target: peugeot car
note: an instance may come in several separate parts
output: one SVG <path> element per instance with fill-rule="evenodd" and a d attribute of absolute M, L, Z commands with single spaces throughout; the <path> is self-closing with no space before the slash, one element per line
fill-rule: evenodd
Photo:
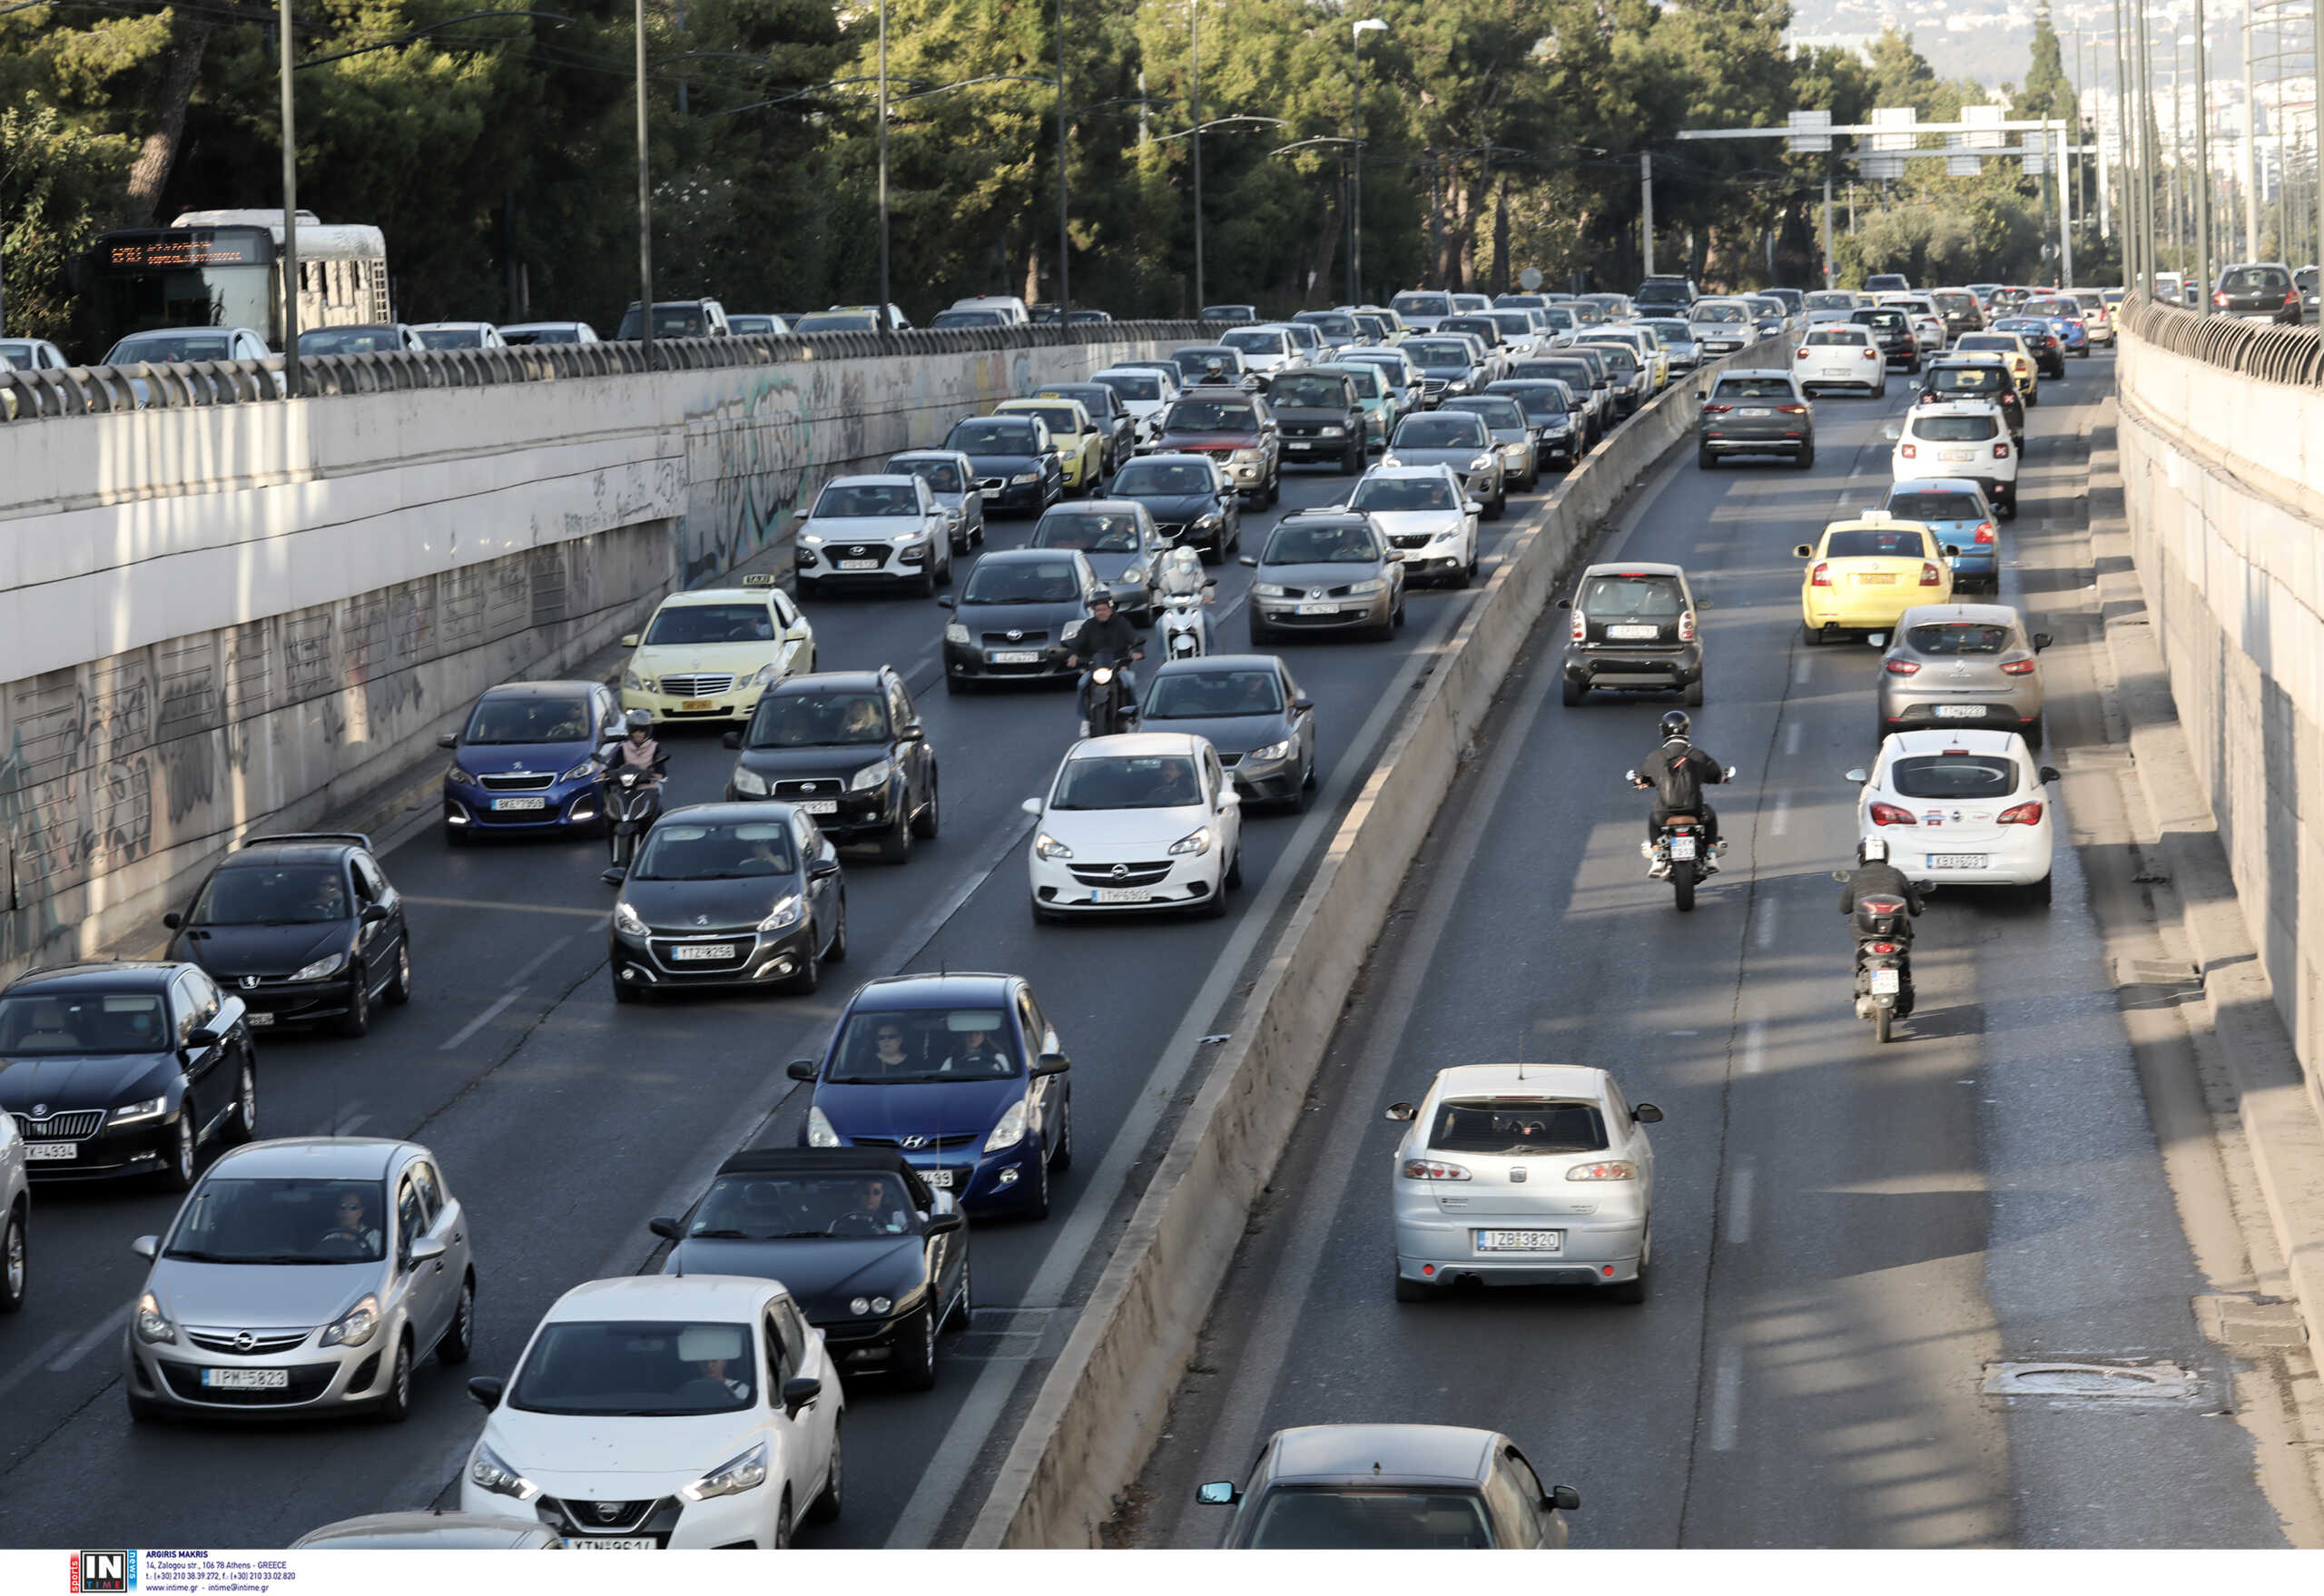
<path fill-rule="evenodd" d="M 605 823 L 603 745 L 624 735 L 622 709 L 603 684 L 582 681 L 513 683 L 489 689 L 477 702 L 459 732 L 440 735 L 438 744 L 454 754 L 443 778 L 443 820 L 447 842 L 457 846 L 477 832 L 540 835 L 600 832 Z"/>
<path fill-rule="evenodd" d="M 822 835 L 813 819 L 787 803 L 763 802 L 691 805 L 669 811 L 654 823 L 626 874 L 610 920 L 609 977 L 617 1003 L 691 988 L 778 987 L 803 995 L 817 990 L 822 963 L 842 963 L 847 951 L 847 909 L 842 869 L 835 847 Z"/>

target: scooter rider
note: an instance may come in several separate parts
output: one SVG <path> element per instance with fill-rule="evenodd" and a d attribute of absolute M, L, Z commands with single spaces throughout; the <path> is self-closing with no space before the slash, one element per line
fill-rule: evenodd
<path fill-rule="evenodd" d="M 1213 580 L 1206 575 L 1196 550 L 1181 546 L 1169 551 L 1161 561 L 1157 581 L 1159 593 L 1166 603 L 1173 597 L 1193 596 L 1202 607 L 1208 606 Z M 1203 655 L 1214 652 L 1210 618 L 1206 608 L 1196 608 L 1196 618 Z"/>
<path fill-rule="evenodd" d="M 1084 623 L 1073 640 L 1066 663 L 1068 669 L 1079 669 L 1086 661 L 1093 665 L 1109 658 L 1121 675 L 1126 702 L 1136 703 L 1136 676 L 1127 668 L 1129 662 L 1144 658 L 1136 627 L 1126 618 L 1117 615 L 1110 594 L 1101 591 L 1091 601 L 1091 618 Z M 1086 734 L 1089 705 L 1089 683 L 1085 671 L 1078 688 L 1078 699 Z"/>
<path fill-rule="evenodd" d="M 657 741 L 653 734 L 654 722 L 649 712 L 640 709 L 627 711 L 625 719 L 627 735 L 619 745 L 613 773 L 617 774 L 624 769 L 644 769 L 658 783 L 662 774 L 654 768 L 662 756 Z"/>
<path fill-rule="evenodd" d="M 1887 896 L 1904 901 L 1909 915 L 1918 917 L 1925 907 L 1918 889 L 1910 878 L 1890 862 L 1887 839 L 1873 835 L 1859 843 L 1859 865 L 1845 878 L 1839 905 L 1841 912 L 1853 918 L 1862 899 Z M 1896 1015 L 1899 1018 L 1909 1016 L 1915 1001 L 1908 962 L 1900 966 Z M 1866 938 L 1865 931 L 1856 931 L 1858 946 Z"/>
<path fill-rule="evenodd" d="M 1716 856 L 1724 851 L 1715 811 L 1702 794 L 1703 786 L 1727 781 L 1727 768 L 1689 743 L 1690 718 L 1681 711 L 1672 710 L 1661 717 L 1662 744 L 1640 764 L 1637 787 L 1653 789 L 1656 795 L 1647 823 L 1647 851 L 1649 855 L 1665 823 L 1672 813 L 1692 813 L 1699 819 L 1705 844 L 1699 874 L 1716 869 Z"/>

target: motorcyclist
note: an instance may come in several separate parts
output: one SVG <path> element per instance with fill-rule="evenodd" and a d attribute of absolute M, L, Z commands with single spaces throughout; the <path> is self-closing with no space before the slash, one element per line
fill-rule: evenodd
<path fill-rule="evenodd" d="M 1110 594 L 1101 591 L 1091 600 L 1091 618 L 1084 623 L 1070 645 L 1066 663 L 1068 669 L 1079 669 L 1085 661 L 1093 665 L 1109 660 L 1120 674 L 1125 703 L 1136 703 L 1136 675 L 1128 669 L 1128 663 L 1144 658 L 1136 626 L 1117 613 Z M 1085 672 L 1078 689 L 1083 734 L 1088 735 L 1090 684 Z"/>
<path fill-rule="evenodd" d="M 1647 823 L 1647 852 L 1649 856 L 1665 823 L 1672 813 L 1693 813 L 1699 819 L 1705 845 L 1698 872 L 1705 875 L 1717 868 L 1716 857 L 1724 852 L 1715 812 L 1701 792 L 1704 786 L 1727 781 L 1726 767 L 1689 743 L 1690 718 L 1681 711 L 1672 710 L 1659 722 L 1664 742 L 1640 764 L 1635 786 L 1654 789 L 1656 795 Z"/>
<path fill-rule="evenodd" d="M 614 768 L 615 774 L 625 769 L 644 769 L 658 783 L 660 773 L 655 767 L 662 754 L 653 732 L 654 724 L 651 714 L 642 708 L 627 711 L 625 720 L 627 734 L 620 744 Z"/>
<path fill-rule="evenodd" d="M 1839 911 L 1853 918 L 1860 901 L 1866 897 L 1886 896 L 1901 899 L 1906 905 L 1909 915 L 1916 917 L 1923 912 L 1923 901 L 1916 884 L 1890 862 L 1887 839 L 1874 835 L 1859 842 L 1859 866 L 1845 877 Z M 1908 964 L 1901 969 L 1896 1014 L 1899 1019 L 1910 1015 L 1915 1000 Z M 1856 938 L 1860 948 L 1863 938 L 1860 932 Z"/>
<path fill-rule="evenodd" d="M 1198 553 L 1191 547 L 1182 547 L 1171 549 L 1161 560 L 1157 579 L 1158 591 L 1166 602 L 1174 596 L 1193 596 L 1202 606 L 1209 605 L 1211 580 L 1205 573 Z M 1205 609 L 1198 608 L 1196 616 L 1201 640 L 1201 653 L 1207 655 L 1213 652 L 1210 617 Z"/>

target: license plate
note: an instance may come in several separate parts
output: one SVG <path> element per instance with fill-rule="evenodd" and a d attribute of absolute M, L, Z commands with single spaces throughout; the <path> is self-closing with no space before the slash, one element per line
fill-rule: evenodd
<path fill-rule="evenodd" d="M 218 1390 L 282 1390 L 288 1387 L 290 1371 L 286 1368 L 206 1368 L 202 1371 L 201 1383 L 205 1388 Z"/>
<path fill-rule="evenodd" d="M 1290 440 L 1285 447 L 1292 452 L 1303 452 L 1310 450 L 1318 446 L 1314 443 L 1303 440 Z"/>
<path fill-rule="evenodd" d="M 880 569 L 884 561 L 873 559 L 842 559 L 837 562 L 838 568 L 843 571 L 866 571 Z"/>
<path fill-rule="evenodd" d="M 1324 616 L 1337 613 L 1339 606 L 1329 602 L 1304 602 L 1296 605 L 1295 614 L 1305 616 Z"/>
<path fill-rule="evenodd" d="M 276 1023 L 276 1015 L 271 1012 L 246 1009 L 245 1017 L 247 1023 L 254 1028 L 263 1028 L 271 1026 Z"/>
<path fill-rule="evenodd" d="M 1987 866 L 1988 856 L 1984 854 L 1949 853 L 1945 854 L 1931 854 L 1927 856 L 1927 866 L 1932 869 L 1984 869 Z"/>
<path fill-rule="evenodd" d="M 615 1551 L 651 1551 L 660 1549 L 651 1537 L 602 1537 L 583 1536 L 567 1538 L 563 1543 L 567 1550 Z"/>
<path fill-rule="evenodd" d="M 839 806 L 837 800 L 823 799 L 801 801 L 795 804 L 796 808 L 807 813 L 826 815 L 836 813 Z"/>
<path fill-rule="evenodd" d="M 1738 415 L 1744 418 L 1766 418 L 1772 414 L 1771 409 L 1763 408 L 1746 408 L 1739 410 Z"/>
<path fill-rule="evenodd" d="M 1897 578 L 1892 574 L 1858 574 L 1853 578 L 1857 585 L 1868 585 L 1878 586 L 1894 585 Z"/>
<path fill-rule="evenodd" d="M 990 662 L 995 664 L 1035 664 L 1039 662 L 1041 656 L 1039 651 L 1013 650 L 992 651 L 989 655 Z"/>
<path fill-rule="evenodd" d="M 1672 836 L 1669 845 L 1669 856 L 1674 861 L 1691 861 L 1697 857 L 1697 839 L 1690 834 Z"/>
<path fill-rule="evenodd" d="M 540 796 L 496 798 L 492 805 L 496 812 L 520 812 L 541 811 L 545 809 L 546 799 Z"/>
<path fill-rule="evenodd" d="M 1982 705 L 1941 704 L 1935 707 L 1934 713 L 1937 718 L 1951 719 L 1984 719 L 1985 710 Z"/>
<path fill-rule="evenodd" d="M 70 1161 L 77 1158 L 77 1144 L 71 1142 L 42 1142 L 25 1144 L 25 1155 L 28 1161 Z"/>
<path fill-rule="evenodd" d="M 1646 625 L 1613 625 L 1606 627 L 1606 635 L 1610 639 L 1642 639 L 1650 640 L 1659 638 L 1660 631 L 1659 626 Z"/>
<path fill-rule="evenodd" d="M 1524 1252 L 1554 1254 L 1562 1253 L 1563 1233 L 1559 1230 L 1515 1230 L 1481 1229 L 1474 1232 L 1474 1246 L 1477 1252 Z"/>
<path fill-rule="evenodd" d="M 1895 995 L 1900 992 L 1900 972 L 1893 969 L 1880 969 L 1870 971 L 1870 991 L 1876 995 Z"/>
<path fill-rule="evenodd" d="M 674 962 L 718 961 L 733 959 L 735 954 L 735 945 L 730 942 L 702 944 L 682 944 L 673 948 L 671 957 Z"/>
<path fill-rule="evenodd" d="M 714 701 L 706 699 L 688 699 L 682 701 L 681 709 L 689 712 L 709 711 L 715 708 Z"/>
<path fill-rule="evenodd" d="M 1942 461 L 1957 463 L 1970 461 L 1974 457 L 1973 452 L 1965 450 L 1948 450 L 1940 452 L 1939 458 Z"/>
<path fill-rule="evenodd" d="M 1151 901 L 1151 890 L 1141 888 L 1098 888 L 1092 891 L 1092 901 L 1103 903 L 1140 903 Z"/>
<path fill-rule="evenodd" d="M 955 1184 L 955 1171 L 945 1168 L 935 1168 L 919 1171 L 923 1181 L 932 1188 L 943 1190 L 951 1190 Z"/>
<path fill-rule="evenodd" d="M 989 501 L 998 499 L 1001 497 L 1004 489 L 996 488 L 988 488 L 980 490 L 982 498 Z"/>

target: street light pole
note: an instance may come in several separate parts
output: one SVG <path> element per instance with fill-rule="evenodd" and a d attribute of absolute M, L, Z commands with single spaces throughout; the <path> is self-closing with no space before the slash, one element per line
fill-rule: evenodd
<path fill-rule="evenodd" d="M 1199 0 L 1190 0 L 1190 48 L 1192 69 L 1192 106 L 1194 129 L 1192 139 L 1194 228 L 1195 302 L 1198 315 L 1205 301 L 1202 137 L 1201 74 L 1199 52 Z"/>
<path fill-rule="evenodd" d="M 1067 168 L 1067 103 L 1066 99 L 1064 0 L 1056 0 L 1056 76 L 1059 178 L 1059 304 L 1058 323 L 1061 328 L 1068 323 L 1070 306 L 1069 277 L 1068 182 Z"/>
<path fill-rule="evenodd" d="M 278 22 L 283 210 L 281 280 L 284 300 L 282 316 L 285 398 L 297 398 L 302 394 L 298 354 L 300 271 L 297 238 L 296 144 L 293 80 L 293 49 L 291 0 L 281 0 Z"/>
<path fill-rule="evenodd" d="M 640 282 L 640 333 L 645 367 L 651 370 L 654 359 L 654 303 L 651 241 L 650 161 L 647 112 L 647 67 L 644 0 L 634 0 L 635 46 L 635 121 L 637 167 L 637 218 Z"/>
<path fill-rule="evenodd" d="M 883 345 L 891 333 L 891 277 L 889 187 L 887 17 L 886 0 L 880 0 L 878 10 L 878 154 L 879 167 L 878 197 L 880 219 L 879 254 L 879 320 Z"/>
<path fill-rule="evenodd" d="M 2196 93 L 2194 107 L 2195 165 L 2193 193 L 2195 254 L 2201 282 L 2197 308 L 2199 314 L 2208 315 L 2211 308 L 2212 276 L 2210 152 L 2208 106 L 2208 52 L 2202 0 L 2192 0 L 2194 70 Z"/>
<path fill-rule="evenodd" d="M 1363 304 L 1361 259 L 1361 191 L 1362 153 L 1361 38 L 1365 32 L 1387 30 L 1385 22 L 1376 17 L 1354 22 L 1351 33 L 1354 93 L 1352 105 L 1352 127 L 1348 281 L 1350 305 Z"/>

